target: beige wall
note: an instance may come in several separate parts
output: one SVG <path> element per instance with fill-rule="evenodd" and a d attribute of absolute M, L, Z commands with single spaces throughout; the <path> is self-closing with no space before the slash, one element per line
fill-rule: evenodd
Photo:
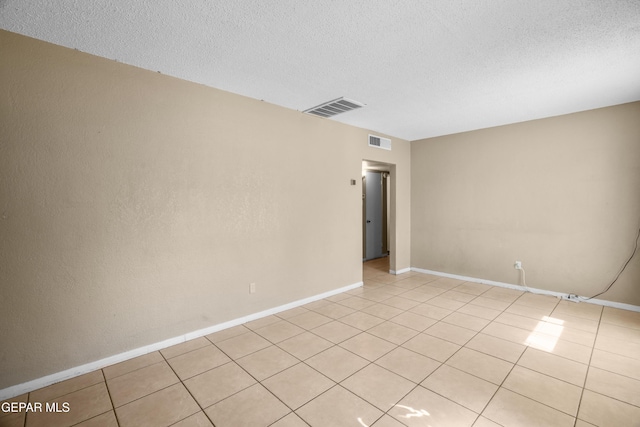
<path fill-rule="evenodd" d="M 361 161 L 365 158 L 397 165 L 394 214 L 398 224 L 393 246 L 398 270 L 410 266 L 410 177 L 409 142 L 393 139 L 393 152 L 367 147 L 367 131 L 177 79 L 9 33 L 0 30 L 0 325 L 0 389 L 99 359 L 361 281 Z M 250 282 L 257 283 L 257 294 L 248 295 Z"/>
<path fill-rule="evenodd" d="M 412 266 L 437 271 L 520 285 L 518 273 L 512 266 L 516 260 L 522 260 L 528 285 L 535 288 L 590 296 L 604 289 L 613 279 L 631 253 L 640 223 L 640 102 L 563 116 L 412 142 L 411 249 Z M 636 255 L 611 291 L 597 298 L 640 306 L 640 255 Z"/>

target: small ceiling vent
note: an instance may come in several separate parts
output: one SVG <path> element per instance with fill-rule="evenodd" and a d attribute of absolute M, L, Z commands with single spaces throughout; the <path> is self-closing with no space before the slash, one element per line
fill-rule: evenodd
<path fill-rule="evenodd" d="M 316 115 L 322 117 L 328 118 L 336 115 L 342 113 L 363 107 L 364 104 L 342 97 L 337 99 L 323 103 L 319 105 L 302 112 Z"/>
<path fill-rule="evenodd" d="M 383 149 L 387 150 L 391 150 L 391 140 L 386 138 L 381 137 L 369 134 L 368 139 L 368 144 L 370 147 L 374 147 Z"/>

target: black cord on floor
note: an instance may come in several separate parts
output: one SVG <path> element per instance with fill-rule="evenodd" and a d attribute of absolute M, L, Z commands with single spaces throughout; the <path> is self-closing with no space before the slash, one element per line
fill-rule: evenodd
<path fill-rule="evenodd" d="M 635 246 L 633 251 L 631 255 L 626 262 L 613 281 L 608 285 L 606 289 L 599 293 L 588 298 L 581 299 L 584 301 L 592 299 L 605 293 L 610 290 L 613 285 L 618 279 L 629 263 L 634 256 L 638 248 L 638 240 L 640 237 L 640 227 L 638 230 L 638 234 L 635 240 Z"/>

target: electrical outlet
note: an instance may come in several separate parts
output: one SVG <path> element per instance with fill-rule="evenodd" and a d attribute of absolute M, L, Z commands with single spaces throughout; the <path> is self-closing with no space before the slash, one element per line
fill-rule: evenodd
<path fill-rule="evenodd" d="M 250 287 L 249 292 L 250 294 L 254 294 L 256 291 L 256 284 L 254 283 L 250 283 Z"/>
<path fill-rule="evenodd" d="M 580 300 L 579 297 L 575 294 L 568 294 L 562 297 L 562 298 L 569 301 L 576 302 L 576 303 L 581 301 Z"/>
<path fill-rule="evenodd" d="M 521 270 L 522 268 L 522 262 L 520 261 L 516 261 L 514 265 L 514 268 L 518 270 Z"/>

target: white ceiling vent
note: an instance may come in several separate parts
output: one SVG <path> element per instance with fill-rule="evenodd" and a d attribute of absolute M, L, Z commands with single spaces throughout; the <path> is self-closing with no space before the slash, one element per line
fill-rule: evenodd
<path fill-rule="evenodd" d="M 342 97 L 337 99 L 323 103 L 319 105 L 304 111 L 303 112 L 327 118 L 342 113 L 363 107 L 364 104 Z"/>
<path fill-rule="evenodd" d="M 368 144 L 370 147 L 374 147 L 383 149 L 387 150 L 391 150 L 391 140 L 386 138 L 381 137 L 369 134 L 368 139 Z"/>

